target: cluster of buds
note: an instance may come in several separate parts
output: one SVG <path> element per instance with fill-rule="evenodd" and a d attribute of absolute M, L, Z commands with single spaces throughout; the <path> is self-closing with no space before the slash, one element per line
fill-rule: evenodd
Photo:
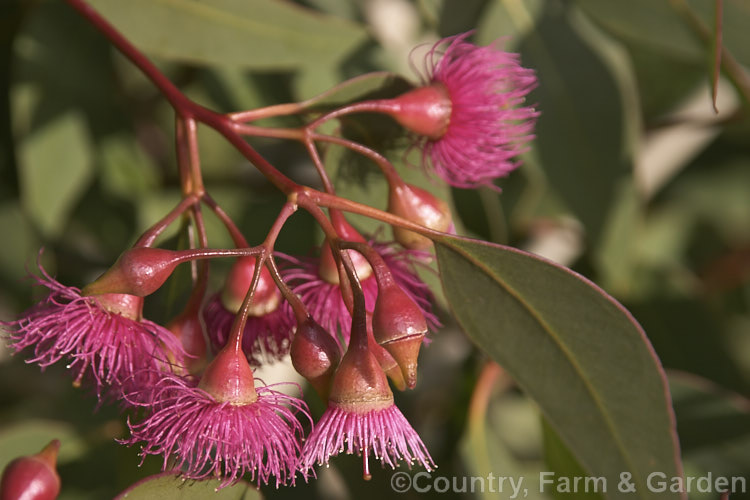
<path fill-rule="evenodd" d="M 362 455 L 364 478 L 370 478 L 369 458 L 395 468 L 401 462 L 431 470 L 436 466 L 419 436 L 394 403 L 393 390 L 413 389 L 417 383 L 418 356 L 430 330 L 439 327 L 428 286 L 418 277 L 417 268 L 430 262 L 431 235 L 453 230 L 447 202 L 401 179 L 387 159 L 364 146 L 340 137 L 338 143 L 368 157 L 381 168 L 389 184 L 388 212 L 373 210 L 335 196 L 315 142 L 336 140 L 315 132 L 320 123 L 351 113 L 383 113 L 404 127 L 423 152 L 423 166 L 457 188 L 489 185 L 512 170 L 531 135 L 536 111 L 522 102 L 535 83 L 533 72 L 520 66 L 517 57 L 496 46 L 478 47 L 467 41 L 468 33 L 438 42 L 428 54 L 423 82 L 412 90 L 394 98 L 356 102 L 321 115 L 301 129 L 268 129 L 252 124 L 258 118 L 306 111 L 303 105 L 276 106 L 225 115 L 210 112 L 186 99 L 171 99 L 178 112 L 177 151 L 183 190 L 183 201 L 144 234 L 100 278 L 81 289 L 64 286 L 42 270 L 37 282 L 49 290 L 49 297 L 8 324 L 13 351 L 29 353 L 28 361 L 44 367 L 64 361 L 76 383 L 93 387 L 100 399 L 115 400 L 141 418 L 128 421 L 130 435 L 120 441 L 127 445 L 141 444 L 142 455 L 162 455 L 164 470 L 175 468 L 188 478 L 221 477 L 225 486 L 244 477 L 259 484 L 293 484 L 297 475 L 314 476 L 314 467 L 341 453 Z M 250 247 L 231 219 L 203 188 L 195 131 L 198 120 L 209 124 L 227 136 L 288 198 L 263 243 Z M 320 174 L 326 193 L 297 185 L 257 155 L 241 135 L 280 137 L 304 142 Z M 164 327 L 143 317 L 143 301 L 165 283 L 181 263 L 195 265 L 192 291 L 182 311 Z M 327 238 L 315 256 L 300 257 L 277 253 L 273 246 L 286 221 L 299 208 L 311 212 Z M 263 384 L 253 376 L 254 367 L 287 358 L 328 406 L 316 423 L 296 387 L 290 396 L 278 386 Z M 192 222 L 198 236 L 193 248 L 169 251 L 155 246 L 160 234 L 180 216 Z M 342 210 L 366 214 L 392 225 L 394 242 L 364 236 L 347 221 Z M 201 211 L 207 207 L 224 223 L 235 244 L 231 249 L 209 248 Z M 208 294 L 209 262 L 217 258 L 235 258 L 221 290 Z M 154 69 L 130 46 L 115 38 L 113 42 L 147 73 Z M 106 34 L 113 30 L 89 8 L 83 13 Z M 168 98 L 177 90 L 162 87 Z"/>

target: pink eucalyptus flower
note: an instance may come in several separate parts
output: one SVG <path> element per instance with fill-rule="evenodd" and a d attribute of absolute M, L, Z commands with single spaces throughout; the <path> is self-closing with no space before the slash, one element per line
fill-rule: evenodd
<path fill-rule="evenodd" d="M 280 269 L 282 276 L 294 292 L 299 295 L 312 316 L 319 324 L 338 339 L 335 332 L 341 332 L 345 344 L 348 343 L 351 324 L 351 316 L 344 302 L 339 284 L 329 283 L 319 273 L 319 258 L 299 258 L 283 255 L 278 255 L 288 263 Z M 437 328 L 440 324 L 431 307 L 432 294 L 427 285 L 418 277 L 415 267 L 430 255 L 424 252 L 413 250 L 406 250 L 392 243 L 381 243 L 370 241 L 370 245 L 381 255 L 391 271 L 396 282 L 418 305 L 424 314 L 431 328 Z M 378 289 L 375 276 L 371 275 L 361 281 L 362 288 L 365 296 L 366 308 L 370 313 L 374 310 Z"/>
<path fill-rule="evenodd" d="M 369 476 L 369 464 L 368 460 L 370 453 L 384 465 L 395 468 L 402 459 L 410 466 L 415 462 L 419 463 L 428 471 L 435 469 L 435 465 L 420 437 L 395 405 L 391 404 L 388 408 L 361 413 L 346 410 L 330 404 L 306 440 L 302 451 L 300 468 L 305 475 L 315 464 L 322 465 L 327 464 L 332 457 L 340 453 L 355 454 L 363 457 L 365 477 Z"/>
<path fill-rule="evenodd" d="M 186 355 L 180 342 L 168 329 L 141 317 L 143 299 L 132 295 L 110 294 L 83 297 L 77 288 L 63 286 L 41 269 L 42 277 L 35 277 L 38 284 L 51 290 L 46 299 L 28 310 L 17 320 L 2 324 L 11 329 L 11 345 L 16 353 L 28 348 L 33 350 L 33 355 L 26 363 L 38 363 L 43 369 L 64 359 L 73 373 L 77 385 L 85 378 L 93 378 L 99 397 L 104 393 L 115 396 L 149 386 L 159 379 L 162 373 L 174 367 L 183 367 Z"/>
<path fill-rule="evenodd" d="M 369 459 L 370 453 L 385 466 L 396 467 L 399 461 L 404 461 L 410 466 L 416 461 L 429 471 L 436 467 L 421 439 L 394 403 L 393 396 L 386 378 L 376 358 L 369 348 L 364 331 L 359 330 L 352 334 L 352 341 L 335 374 L 330 393 L 327 409 L 305 442 L 300 458 L 300 469 L 305 477 L 315 464 L 323 465 L 339 453 L 356 454 L 363 457 L 363 477 L 370 479 Z"/>
<path fill-rule="evenodd" d="M 294 317 L 287 307 L 282 306 L 260 316 L 250 315 L 245 326 L 242 343 L 244 351 L 250 363 L 255 366 L 259 366 L 265 361 L 271 361 L 283 358 L 289 351 L 293 334 L 295 322 Z M 236 315 L 226 309 L 221 300 L 221 294 L 217 293 L 208 302 L 203 311 L 203 315 L 209 338 L 215 350 L 221 349 L 226 343 Z"/>
<path fill-rule="evenodd" d="M 163 455 L 163 469 L 167 470 L 170 457 L 174 458 L 174 468 L 181 470 L 186 477 L 196 479 L 222 477 L 221 488 L 233 484 L 248 473 L 250 481 L 265 485 L 274 476 L 276 487 L 294 480 L 303 430 L 295 414 L 300 413 L 310 419 L 306 405 L 302 400 L 288 396 L 267 386 L 256 387 L 257 400 L 246 404 L 229 401 L 219 402 L 210 394 L 197 386 L 197 379 L 168 374 L 155 385 L 148 396 L 140 395 L 137 400 L 151 400 L 150 415 L 143 421 L 134 425 L 128 421 L 131 437 L 120 442 L 130 445 L 143 441 L 141 455 Z"/>
<path fill-rule="evenodd" d="M 424 105 L 434 105 L 431 109 L 450 110 L 443 116 L 443 126 L 430 126 L 432 132 L 421 140 L 423 167 L 430 166 L 440 177 L 453 186 L 464 188 L 473 188 L 483 185 L 492 185 L 494 179 L 506 176 L 520 164 L 516 157 L 527 150 L 526 143 L 533 138 L 533 130 L 538 113 L 533 107 L 523 106 L 526 96 L 536 86 L 537 81 L 533 71 L 519 66 L 519 55 L 502 51 L 500 40 L 484 48 L 465 41 L 472 33 L 466 33 L 441 40 L 432 47 L 425 59 L 426 85 L 399 98 L 407 102 L 425 99 Z"/>

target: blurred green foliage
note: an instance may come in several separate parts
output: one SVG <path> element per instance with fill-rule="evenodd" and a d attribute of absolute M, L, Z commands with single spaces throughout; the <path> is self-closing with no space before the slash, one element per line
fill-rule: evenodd
<path fill-rule="evenodd" d="M 487 240 L 546 253 L 596 282 L 628 308 L 643 327 L 670 378 L 685 469 L 689 474 L 744 475 L 750 482 L 750 402 L 750 123 L 747 72 L 723 74 L 718 116 L 710 110 L 712 3 L 707 0 L 372 0 L 134 1 L 96 0 L 91 2 L 134 39 L 188 96 L 209 107 L 225 112 L 309 98 L 339 81 L 371 70 L 405 71 L 410 46 L 472 29 L 479 44 L 503 37 L 506 48 L 520 52 L 523 64 L 536 69 L 540 83 L 529 99 L 541 110 L 535 141 L 521 169 L 499 182 L 502 192 L 451 190 L 423 178 L 420 184 L 453 201 L 459 231 Z M 180 197 L 173 145 L 173 113 L 157 91 L 78 15 L 59 0 L 4 0 L 0 5 L 0 181 L 0 319 L 8 320 L 33 303 L 38 293 L 23 276 L 35 269 L 39 248 L 45 248 L 40 261 L 63 283 L 81 287 L 104 270 Z M 483 473 L 536 474 L 541 470 L 571 471 L 580 467 L 528 398 L 507 384 L 497 384 L 486 402 L 486 416 L 466 414 L 485 356 L 462 336 L 446 313 L 446 328 L 421 355 L 421 379 L 416 391 L 397 395 L 399 406 L 421 434 L 445 477 Z M 109 498 L 160 468 L 159 459 L 148 459 L 139 470 L 137 452 L 113 442 L 125 433 L 124 416 L 72 387 L 61 366 L 44 372 L 5 352 L 0 355 L 0 468 L 17 455 L 34 453 L 53 436 L 63 440 L 60 459 L 64 499 Z M 241 227 L 251 244 L 262 240 L 284 199 L 215 133 L 200 128 L 200 145 L 207 188 Z M 363 483 L 357 457 L 340 457 L 314 481 L 283 489 L 263 488 L 266 498 L 391 498 L 390 474 L 377 470 L 371 483 Z M 383 207 L 384 184 L 371 167 L 331 147 L 325 158 L 341 195 Z M 724 43 L 727 54 L 741 65 L 750 65 L 750 4 L 743 0 L 724 0 Z M 298 181 L 315 184 L 312 166 L 302 147 L 272 140 L 252 141 L 268 160 Z M 300 213 L 281 231 L 278 250 L 305 255 L 320 237 L 310 219 Z M 384 148 L 411 181 L 422 177 L 386 125 L 363 140 Z M 163 322 L 176 312 L 161 292 L 148 307 L 149 318 Z M 212 247 L 232 245 L 219 223 L 207 216 Z M 471 452 L 483 436 L 486 449 L 481 462 Z M 384 23 L 378 16 L 397 3 L 400 10 Z M 180 234 L 173 230 L 163 244 L 177 246 Z M 404 498 L 444 497 L 411 491 Z M 212 275 L 214 287 L 221 281 L 221 262 Z M 359 128 L 355 120 L 343 124 L 355 133 Z"/>

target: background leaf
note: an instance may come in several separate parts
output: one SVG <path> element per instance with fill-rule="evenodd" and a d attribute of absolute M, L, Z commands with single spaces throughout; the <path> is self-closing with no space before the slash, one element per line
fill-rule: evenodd
<path fill-rule="evenodd" d="M 63 224 L 74 204 L 82 193 L 91 177 L 92 171 L 89 141 L 86 128 L 80 116 L 74 113 L 68 113 L 53 121 L 36 131 L 22 143 L 20 153 L 21 162 L 24 167 L 21 172 L 21 193 L 22 201 L 29 214 L 46 236 L 58 236 L 64 229 Z"/>
<path fill-rule="evenodd" d="M 513 249 L 471 240 L 445 237 L 436 242 L 438 260 L 446 296 L 460 325 L 475 342 L 508 372 L 539 405 L 544 415 L 586 470 L 594 476 L 606 476 L 609 484 L 615 485 L 621 472 L 630 470 L 640 498 L 679 498 L 677 494 L 656 494 L 649 491 L 645 479 L 654 469 L 672 476 L 681 475 L 681 466 L 675 456 L 677 447 L 673 418 L 664 374 L 642 330 L 622 307 L 592 284 L 567 270 Z M 609 488 L 608 498 L 633 497 Z"/>
<path fill-rule="evenodd" d="M 53 439 L 59 439 L 62 444 L 59 453 L 57 463 L 64 464 L 81 457 L 88 446 L 78 435 L 74 427 L 68 423 L 45 420 L 31 420 L 5 428 L 0 434 L 0 470 L 3 470 L 8 463 L 18 457 L 36 454 Z"/>
<path fill-rule="evenodd" d="M 138 46 L 150 55 L 169 60 L 214 65 L 226 65 L 268 69 L 327 64 L 338 61 L 366 38 L 365 30 L 355 24 L 338 18 L 320 15 L 284 1 L 255 0 L 132 0 L 125 2 L 118 0 L 94 0 L 90 3 Z"/>
<path fill-rule="evenodd" d="M 536 138 L 533 146 L 540 165 L 546 174 L 550 183 L 573 213 L 584 225 L 588 241 L 593 245 L 597 245 L 619 182 L 630 173 L 637 119 L 631 111 L 637 103 L 629 67 L 625 59 L 617 55 L 618 48 L 585 22 L 575 8 L 553 1 L 547 3 L 534 29 L 518 45 L 523 64 L 536 70 L 540 86 L 526 99 L 542 111 L 537 123 Z M 611 52 L 605 57 L 604 50 Z"/>
<path fill-rule="evenodd" d="M 140 481 L 117 496 L 115 500 L 151 500 L 157 498 L 161 500 L 205 500 L 209 499 L 224 500 L 254 500 L 262 498 L 258 492 L 246 482 L 242 481 L 234 485 L 217 490 L 220 484 L 219 480 L 192 481 L 183 479 L 171 473 L 152 476 Z"/>
<path fill-rule="evenodd" d="M 675 14 L 669 0 L 631 0 L 624 2 L 617 0 L 575 0 L 577 4 L 593 19 L 604 26 L 611 32 L 621 37 L 630 39 L 640 44 L 646 45 L 663 54 L 669 54 L 683 58 L 700 58 L 703 53 L 700 42 L 693 34 L 688 26 Z M 714 2 L 701 2 L 710 6 Z"/>
<path fill-rule="evenodd" d="M 669 378 L 681 441 L 687 476 L 703 477 L 710 473 L 715 477 L 739 478 L 745 482 L 744 492 L 740 482 L 733 483 L 736 487 L 730 498 L 747 498 L 750 478 L 750 401 L 741 395 L 727 391 L 705 379 L 681 372 L 672 372 Z M 695 492 L 690 498 L 715 498 L 715 492 L 705 495 Z"/>

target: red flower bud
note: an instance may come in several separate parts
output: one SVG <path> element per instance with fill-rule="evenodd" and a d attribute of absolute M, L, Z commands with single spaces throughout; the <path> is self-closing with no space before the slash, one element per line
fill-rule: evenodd
<path fill-rule="evenodd" d="M 60 478 L 55 468 L 60 441 L 56 439 L 48 444 L 42 451 L 35 455 L 22 457 L 13 460 L 4 470 L 0 482 L 0 500 L 54 500 L 59 495 L 61 483 Z"/>
<path fill-rule="evenodd" d="M 240 346 L 232 345 L 232 339 L 229 343 L 222 349 L 206 369 L 200 380 L 198 387 L 211 394 L 217 402 L 228 402 L 233 405 L 240 406 L 253 403 L 258 399 L 252 370 Z"/>
<path fill-rule="evenodd" d="M 438 82 L 428 86 L 417 88 L 388 101 L 389 108 L 386 112 L 400 124 L 411 131 L 427 137 L 432 140 L 436 140 L 443 136 L 447 130 L 450 121 L 452 109 L 452 103 L 446 87 Z"/>
<path fill-rule="evenodd" d="M 389 407 L 393 404 L 393 394 L 390 389 L 386 376 L 373 353 L 365 346 L 357 344 L 350 344 L 335 374 L 330 392 L 329 400 L 343 410 L 360 414 Z"/>
<path fill-rule="evenodd" d="M 417 361 L 420 348 L 428 329 L 425 318 L 418 305 L 397 285 L 391 280 L 384 280 L 379 289 L 372 320 L 374 339 L 391 354 L 400 367 L 408 387 L 412 388 L 416 385 L 417 371 Z"/>
<path fill-rule="evenodd" d="M 319 270 L 319 275 L 326 281 L 333 284 L 340 284 L 340 279 L 339 270 L 331 250 L 330 245 L 326 242 L 321 250 Z M 338 235 L 342 240 L 354 242 L 366 242 L 365 238 L 352 226 L 349 224 L 341 213 L 337 211 L 332 211 L 331 214 L 332 223 Z M 358 276 L 361 281 L 367 278 L 372 274 L 372 270 L 364 257 L 357 252 L 350 250 L 348 252 Z"/>
<path fill-rule="evenodd" d="M 375 341 L 372 331 L 372 325 L 370 320 L 368 320 L 368 347 L 375 357 L 388 378 L 396 389 L 403 392 L 407 387 L 402 370 L 392 355 L 383 347 Z"/>
<path fill-rule="evenodd" d="M 188 369 L 192 373 L 197 373 L 204 367 L 206 360 L 207 347 L 202 324 L 197 314 L 192 311 L 184 311 L 170 322 L 166 327 L 169 330 L 180 340 L 185 351 L 190 356 L 185 358 L 185 363 Z"/>
<path fill-rule="evenodd" d="M 234 263 L 228 275 L 221 294 L 222 305 L 230 312 L 235 313 L 239 311 L 251 285 L 256 263 L 256 257 L 240 257 Z M 249 311 L 249 315 L 259 317 L 274 311 L 280 305 L 281 295 L 268 269 L 264 266 L 261 270 L 260 276 Z"/>
<path fill-rule="evenodd" d="M 332 378 L 341 358 L 340 349 L 333 337 L 311 318 L 309 318 L 298 327 L 290 348 L 291 359 L 295 370 L 303 376 L 313 387 L 323 400 L 327 400 Z"/>
<path fill-rule="evenodd" d="M 176 252 L 163 249 L 144 247 L 136 247 L 128 250 L 122 254 L 114 265 L 95 281 L 85 287 L 82 291 L 82 295 L 93 295 L 111 293 L 127 294 L 144 297 L 156 291 L 169 277 L 177 265 L 181 262 L 178 258 Z"/>
<path fill-rule="evenodd" d="M 446 202 L 434 196 L 427 191 L 409 184 L 403 183 L 399 185 L 391 185 L 389 192 L 388 211 L 410 221 L 438 231 L 448 231 L 452 225 L 452 218 L 450 210 Z M 393 230 L 395 240 L 405 247 L 411 249 L 428 249 L 432 244 L 431 240 L 412 231 L 395 226 Z"/>

